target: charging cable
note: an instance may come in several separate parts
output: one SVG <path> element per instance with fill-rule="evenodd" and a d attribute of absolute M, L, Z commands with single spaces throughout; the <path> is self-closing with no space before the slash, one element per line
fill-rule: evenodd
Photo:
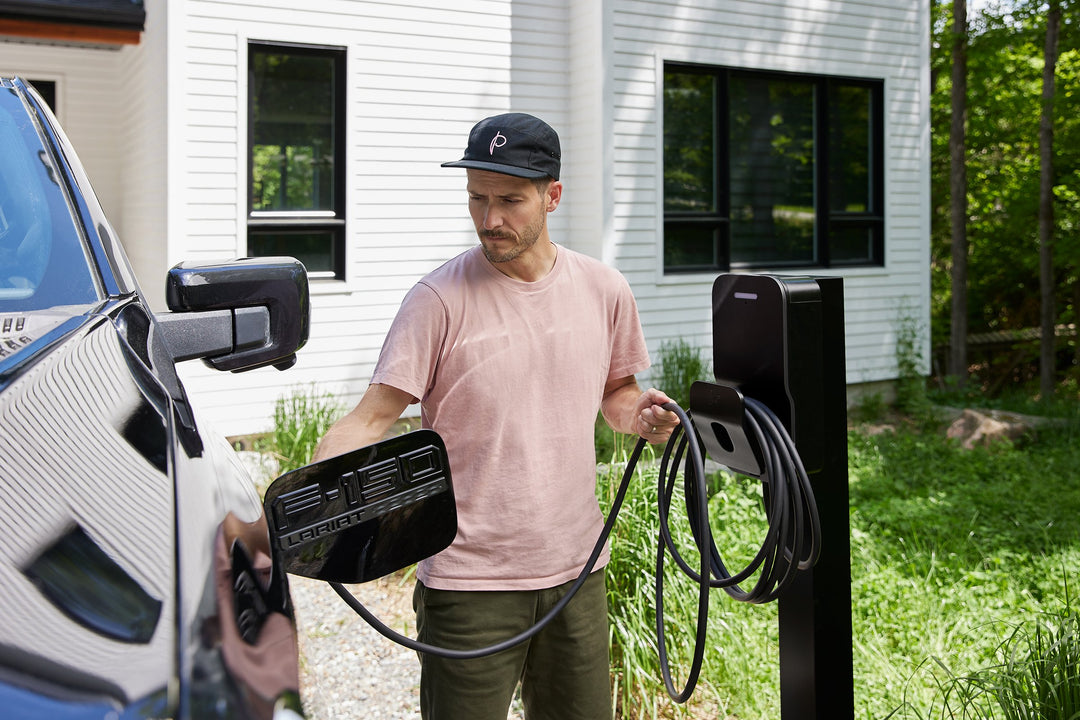
<path fill-rule="evenodd" d="M 685 702 L 693 692 L 703 661 L 706 636 L 710 588 L 722 588 L 737 601 L 760 604 L 775 600 L 795 577 L 795 571 L 812 568 L 820 553 L 820 521 L 809 478 L 790 436 L 773 411 L 759 401 L 746 397 L 744 403 L 746 424 L 762 453 L 763 471 L 760 478 L 768 528 L 761 547 L 744 569 L 734 574 L 728 570 L 712 537 L 707 503 L 708 498 L 699 440 L 686 416 L 678 410 L 680 420 L 665 449 L 658 478 L 658 508 L 660 520 L 660 537 L 657 548 L 656 581 L 656 635 L 662 676 L 670 697 L 678 703 Z M 665 639 L 663 605 L 664 565 L 666 552 L 670 553 L 678 567 L 700 587 L 694 653 L 688 678 L 682 691 L 676 691 L 671 675 Z M 670 504 L 681 458 L 688 448 L 690 452 L 683 474 L 687 516 L 700 557 L 700 567 L 697 572 L 684 560 L 673 542 L 669 524 Z M 752 590 L 744 590 L 738 585 L 760 570 Z"/>
<path fill-rule="evenodd" d="M 710 588 L 722 588 L 736 600 L 761 604 L 776 599 L 795 576 L 795 572 L 813 566 L 820 552 L 820 522 L 810 483 L 795 446 L 779 419 L 767 406 L 751 398 L 744 398 L 746 424 L 761 450 L 764 469 L 760 478 L 768 527 L 762 546 L 746 568 L 734 574 L 729 573 L 713 540 L 709 518 L 702 447 L 688 414 L 674 402 L 663 404 L 664 409 L 674 412 L 680 420 L 666 445 L 658 475 L 658 506 L 661 530 L 657 546 L 656 593 L 656 628 L 661 668 L 668 694 L 678 703 L 686 702 L 695 688 L 704 657 Z M 413 651 L 454 659 L 472 659 L 497 653 L 518 645 L 539 633 L 570 601 L 594 569 L 613 527 L 647 441 L 639 439 L 633 450 L 599 538 L 575 582 L 560 601 L 532 627 L 508 639 L 480 649 L 458 650 L 430 645 L 404 635 L 388 627 L 359 602 L 340 582 L 329 583 L 341 598 L 381 635 Z M 677 566 L 700 587 L 694 654 L 688 678 L 681 692 L 674 689 L 666 647 L 663 610 L 663 575 L 665 556 L 669 551 Z M 687 515 L 700 557 L 700 566 L 696 571 L 685 561 L 673 542 L 668 520 L 675 479 L 685 456 L 684 491 Z M 745 591 L 738 585 L 760 570 L 753 588 Z"/>
<path fill-rule="evenodd" d="M 579 575 L 563 597 L 535 624 L 526 630 L 508 639 L 483 648 L 468 650 L 459 650 L 430 645 L 404 635 L 390 628 L 375 616 L 339 582 L 329 582 L 331 586 L 343 600 L 378 632 L 385 637 L 407 648 L 419 652 L 452 659 L 471 659 L 488 656 L 514 647 L 539 633 L 571 600 L 592 572 L 610 534 L 622 505 L 636 466 L 646 442 L 642 438 L 637 444 L 629 459 L 619 488 L 600 535 Z"/>

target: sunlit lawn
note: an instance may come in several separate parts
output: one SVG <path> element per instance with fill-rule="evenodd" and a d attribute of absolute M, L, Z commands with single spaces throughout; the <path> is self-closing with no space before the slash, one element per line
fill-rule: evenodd
<path fill-rule="evenodd" d="M 942 689 L 951 674 L 962 675 L 998 662 L 997 649 L 1019 625 L 1062 617 L 1076 588 L 1076 568 L 1080 566 L 1080 444 L 1073 424 L 1040 430 L 1036 439 L 1021 444 L 962 450 L 937 430 L 900 429 L 872 436 L 849 433 L 855 718 L 883 718 L 900 709 L 894 717 L 918 718 L 941 717 Z M 776 605 L 746 606 L 714 590 L 706 665 L 693 702 L 698 716 L 779 719 Z M 619 523 L 611 571 L 622 600 L 613 597 L 613 621 L 636 639 L 616 641 L 620 681 L 633 674 L 646 684 L 655 675 L 654 656 L 651 567 L 655 564 L 655 480 L 637 482 L 640 498 L 631 497 Z M 719 542 L 736 567 L 754 551 L 762 531 L 755 483 L 729 476 L 711 500 Z M 691 628 L 695 589 L 685 580 L 671 576 L 668 607 L 685 607 L 686 618 L 672 618 L 677 674 L 689 664 L 691 637 L 677 628 Z M 663 702 L 647 701 L 628 716 L 664 711 Z M 651 693 L 664 699 L 663 688 L 654 683 Z"/>

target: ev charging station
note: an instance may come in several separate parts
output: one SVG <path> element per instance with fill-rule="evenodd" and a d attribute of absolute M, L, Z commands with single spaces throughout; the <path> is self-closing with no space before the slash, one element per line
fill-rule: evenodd
<path fill-rule="evenodd" d="M 698 469 L 692 472 L 688 455 L 686 475 L 701 475 L 701 447 L 717 462 L 740 474 L 762 479 L 763 493 L 794 511 L 775 554 L 782 575 L 760 594 L 733 592 L 725 569 L 706 571 L 711 532 L 699 526 L 695 531 L 702 556 L 702 593 L 715 586 L 750 602 L 778 601 L 781 716 L 786 720 L 841 720 L 854 717 L 847 467 L 846 384 L 842 279 L 724 274 L 715 279 L 712 296 L 714 383 L 698 382 L 692 388 L 688 414 L 674 404 Z M 429 647 L 391 631 L 354 599 L 341 583 L 361 583 L 401 569 L 450 545 L 457 528 L 448 458 L 438 434 L 421 430 L 298 469 L 275 480 L 264 496 L 273 550 L 288 572 L 329 582 L 340 596 L 384 636 L 414 650 L 461 657 L 491 654 L 523 641 L 559 612 L 588 575 L 612 527 L 644 440 L 639 442 L 597 547 L 566 597 L 531 630 L 492 647 L 466 652 Z M 798 469 L 790 497 L 780 478 L 791 466 Z M 762 426 L 785 441 L 778 450 L 763 436 Z M 658 614 L 663 592 L 658 590 Z"/>
<path fill-rule="evenodd" d="M 787 720 L 817 720 L 850 718 L 854 716 L 847 447 L 846 386 L 843 279 L 726 274 L 718 277 L 713 286 L 713 366 L 716 383 L 697 383 L 691 391 L 690 413 L 701 440 L 712 459 L 740 473 L 760 478 L 764 469 L 760 446 L 752 443 L 746 432 L 744 398 L 749 397 L 764 403 L 778 416 L 791 436 L 811 482 L 820 524 L 820 553 L 812 567 L 799 572 L 778 596 L 781 715 Z"/>

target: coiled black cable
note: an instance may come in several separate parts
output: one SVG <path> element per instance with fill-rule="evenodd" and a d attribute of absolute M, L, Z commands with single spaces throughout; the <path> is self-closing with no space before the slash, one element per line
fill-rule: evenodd
<path fill-rule="evenodd" d="M 686 702 L 695 687 L 703 660 L 707 621 L 709 588 L 722 588 L 736 600 L 759 604 L 775 600 L 794 578 L 796 570 L 810 568 L 820 554 L 820 523 L 816 504 L 808 476 L 789 434 L 770 408 L 752 398 L 744 398 L 746 424 L 762 452 L 763 470 L 760 478 L 768 527 L 762 546 L 744 569 L 734 574 L 728 570 L 712 538 L 707 505 L 708 497 L 698 439 L 688 418 L 679 409 L 680 425 L 673 433 L 665 449 L 658 478 L 658 508 L 660 520 L 660 537 L 657 550 L 656 591 L 656 628 L 661 669 L 666 689 L 675 702 Z M 699 603 L 694 653 L 688 678 L 683 689 L 677 692 L 672 680 L 665 639 L 663 608 L 664 561 L 665 551 L 670 553 L 682 572 L 699 585 Z M 670 503 L 681 459 L 687 448 L 691 451 L 683 471 L 687 516 L 701 560 L 700 568 L 697 572 L 684 560 L 673 542 L 669 526 Z M 759 575 L 753 588 L 747 592 L 738 585 L 758 571 Z"/>
<path fill-rule="evenodd" d="M 761 479 L 769 529 L 760 550 L 746 568 L 733 575 L 729 573 L 712 538 L 708 510 L 702 449 L 688 414 L 674 402 L 662 406 L 677 415 L 680 421 L 666 445 L 658 477 L 658 504 L 661 532 L 657 547 L 656 596 L 656 629 L 662 674 L 668 693 L 677 702 L 685 702 L 694 691 L 703 661 L 710 588 L 722 588 L 738 601 L 765 603 L 777 598 L 797 570 L 813 566 L 820 550 L 820 528 L 816 505 L 805 469 L 785 428 L 766 405 L 745 397 L 746 423 L 761 449 L 765 467 Z M 444 648 L 424 643 L 393 630 L 378 619 L 339 582 L 329 583 L 341 598 L 382 636 L 415 651 L 453 659 L 470 659 L 490 655 L 512 648 L 539 633 L 570 601 L 593 570 L 613 527 L 647 441 L 639 439 L 633 450 L 599 538 L 575 582 L 553 608 L 532 627 L 504 641 L 483 648 L 464 650 Z M 699 585 L 699 602 L 694 653 L 687 682 L 681 692 L 674 689 L 666 647 L 663 612 L 663 572 L 665 551 L 670 552 L 679 568 Z M 702 561 L 697 572 L 685 562 L 672 540 L 668 520 L 675 479 L 684 454 L 687 460 L 683 471 L 687 516 Z M 761 573 L 753 589 L 744 592 L 739 585 L 760 568 Z"/>

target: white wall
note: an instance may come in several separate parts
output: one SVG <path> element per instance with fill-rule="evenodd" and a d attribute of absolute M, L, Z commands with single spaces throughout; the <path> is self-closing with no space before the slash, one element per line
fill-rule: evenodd
<path fill-rule="evenodd" d="M 108 215 L 124 245 L 140 285 L 156 311 L 164 310 L 164 285 L 168 262 L 169 218 L 167 205 L 168 131 L 167 75 L 168 23 L 164 0 L 145 0 L 147 17 L 140 44 L 127 48 L 113 75 L 119 87 L 118 116 L 113 133 L 120 143 L 114 162 L 119 166 L 120 203 L 116 213 Z"/>
<path fill-rule="evenodd" d="M 923 4 L 876 0 L 593 0 L 464 0 L 451 4 L 433 0 L 316 0 L 299 8 L 290 0 L 147 0 L 147 28 L 140 45 L 116 51 L 0 41 L 0 71 L 58 81 L 60 115 L 130 256 L 142 285 L 160 310 L 164 270 L 178 261 L 222 259 L 246 254 L 247 45 L 251 39 L 342 46 L 347 52 L 347 279 L 312 283 L 312 337 L 293 370 L 221 375 L 189 362 L 180 371 L 210 418 L 229 435 L 268 430 L 275 398 L 314 381 L 352 405 L 365 388 L 386 331 L 404 293 L 421 275 L 476 241 L 464 205 L 464 171 L 440 168 L 438 163 L 459 157 L 471 125 L 484 116 L 510 110 L 538 113 L 560 131 L 564 150 L 564 202 L 550 220 L 554 239 L 619 267 L 634 286 L 651 349 L 680 336 L 708 348 L 711 343 L 710 276 L 662 276 L 661 73 L 666 59 L 754 69 L 883 78 L 886 115 L 886 267 L 846 270 L 848 378 L 853 384 L 895 377 L 895 326 L 903 311 L 929 334 L 929 220 L 929 11 Z"/>
<path fill-rule="evenodd" d="M 560 130 L 564 146 L 565 202 L 551 219 L 554 238 L 619 267 L 634 286 L 651 349 L 676 336 L 711 346 L 710 276 L 663 277 L 660 238 L 662 226 L 660 80 L 665 59 L 756 69 L 883 78 L 886 113 L 886 267 L 846 270 L 848 381 L 867 382 L 895 377 L 895 330 L 902 308 L 928 331 L 928 16 L 924 6 L 880 0 L 734 0 L 661 3 L 626 0 L 548 3 L 505 0 L 465 0 L 448 8 L 442 2 L 354 2 L 323 0 L 300 10 L 291 2 L 217 2 L 186 0 L 176 57 L 188 58 L 170 94 L 172 143 L 180 149 L 169 171 L 170 261 L 243 255 L 246 175 L 246 48 L 250 39 L 344 46 L 348 71 L 347 280 L 313 283 L 313 334 L 296 367 L 284 374 L 265 369 L 238 378 L 189 367 L 184 376 L 225 432 L 244 433 L 268 428 L 273 399 L 297 386 L 317 382 L 352 404 L 365 388 L 387 328 L 405 291 L 425 272 L 475 242 L 463 202 L 463 172 L 438 168 L 439 162 L 459 156 L 472 123 L 489 114 L 512 110 L 538 113 Z"/>

